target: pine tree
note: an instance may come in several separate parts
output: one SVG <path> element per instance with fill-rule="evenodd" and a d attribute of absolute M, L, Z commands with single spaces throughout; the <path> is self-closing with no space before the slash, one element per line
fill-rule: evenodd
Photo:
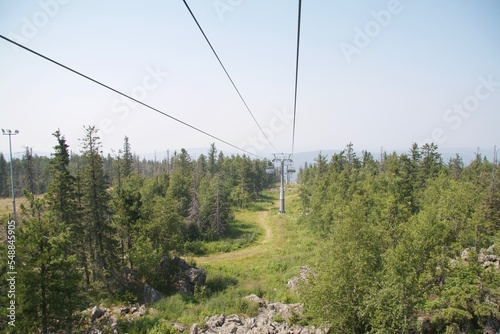
<path fill-rule="evenodd" d="M 210 220 L 211 222 L 211 231 L 218 239 L 224 236 L 231 219 L 233 217 L 231 212 L 227 194 L 224 189 L 223 184 L 219 175 L 217 175 L 213 181 L 213 204 L 211 210 Z"/>
<path fill-rule="evenodd" d="M 122 262 L 128 261 L 129 267 L 133 269 L 133 264 L 131 256 L 131 253 L 134 246 L 134 238 L 137 233 L 136 229 L 142 217 L 142 198 L 137 186 L 130 179 L 123 187 L 116 192 L 113 198 L 113 205 L 115 213 L 114 218 L 114 222 L 117 229 L 117 233 L 120 239 Z"/>
<path fill-rule="evenodd" d="M 8 178 L 9 174 L 8 169 L 9 168 L 7 162 L 4 157 L 3 153 L 0 152 L 0 197 L 8 197 L 9 195 L 8 182 Z"/>
<path fill-rule="evenodd" d="M 29 203 L 29 208 L 23 212 L 25 218 L 19 232 L 18 254 L 20 258 L 19 265 L 19 301 L 21 317 L 19 328 L 23 333 L 34 332 L 39 328 L 44 334 L 61 329 L 71 332 L 72 323 L 74 319 L 74 312 L 84 305 L 80 289 L 81 275 L 77 268 L 75 256 L 65 256 L 66 250 L 71 247 L 70 230 L 61 223 L 56 222 L 55 217 L 49 212 L 43 199 L 35 199 L 33 195 L 26 192 L 25 195 Z"/>
<path fill-rule="evenodd" d="M 70 246 L 65 251 L 65 255 L 77 255 L 79 263 L 84 269 L 88 280 L 88 273 L 87 246 L 83 241 L 82 237 L 84 233 L 83 227 L 81 223 L 81 212 L 78 201 L 76 179 L 71 174 L 69 168 L 70 159 L 69 152 L 69 147 L 66 143 L 65 137 L 61 133 L 59 129 L 52 135 L 57 139 L 57 144 L 54 148 L 55 152 L 52 156 L 50 163 L 50 172 L 51 178 L 46 196 L 48 208 L 56 224 L 61 224 L 67 228 L 69 232 Z"/>
<path fill-rule="evenodd" d="M 82 141 L 82 153 L 84 161 L 84 165 L 81 177 L 81 185 L 84 227 L 85 231 L 84 235 L 90 252 L 90 261 L 92 265 L 93 277 L 93 281 L 103 281 L 108 274 L 112 274 L 113 268 L 118 262 L 118 258 L 115 252 L 116 245 L 116 241 L 113 237 L 114 233 L 110 219 L 111 215 L 110 210 L 110 196 L 107 190 L 103 167 L 103 159 L 101 155 L 101 143 L 97 133 L 95 126 L 89 126 L 84 128 L 86 133 Z"/>
<path fill-rule="evenodd" d="M 23 164 L 23 188 L 27 190 L 29 192 L 33 194 L 35 194 L 35 178 L 33 162 L 33 158 L 32 149 L 28 147 L 26 147 L 22 162 Z"/>
<path fill-rule="evenodd" d="M 174 158 L 173 168 L 170 181 L 169 187 L 167 191 L 167 197 L 174 198 L 179 205 L 178 210 L 178 214 L 184 217 L 188 217 L 188 210 L 190 202 L 190 191 L 193 175 L 193 164 L 189 155 L 185 149 L 181 149 L 181 154 L 176 155 Z"/>
<path fill-rule="evenodd" d="M 207 177 L 203 183 L 203 197 L 200 201 L 200 219 L 202 226 L 202 233 L 205 239 L 212 240 L 218 239 L 224 236 L 230 221 L 233 217 L 231 210 L 228 194 L 224 185 L 224 181 L 221 176 L 218 174 L 209 180 Z"/>
<path fill-rule="evenodd" d="M 122 164 L 123 177 L 126 178 L 132 173 L 133 169 L 133 161 L 134 161 L 130 143 L 129 142 L 129 138 L 125 135 L 123 149 L 123 154 L 121 158 Z"/>
<path fill-rule="evenodd" d="M 210 148 L 208 154 L 208 170 L 210 174 L 211 177 L 213 177 L 217 171 L 217 159 L 216 154 L 217 156 L 217 150 L 215 146 L 215 143 L 211 143 L 213 144 L 210 144 Z"/>
<path fill-rule="evenodd" d="M 203 224 L 200 213 L 200 205 L 198 192 L 195 178 L 193 180 L 191 190 L 191 199 L 190 204 L 188 210 L 187 222 L 188 226 L 189 238 L 194 239 L 200 238 L 202 236 Z"/>
<path fill-rule="evenodd" d="M 52 179 L 48 187 L 48 191 L 47 196 L 49 208 L 54 215 L 57 223 L 62 223 L 69 227 L 76 234 L 81 233 L 78 226 L 79 214 L 78 204 L 76 188 L 76 180 L 71 174 L 69 168 L 70 157 L 68 152 L 69 147 L 66 143 L 65 137 L 57 130 L 53 135 L 57 140 L 57 144 L 54 148 L 55 152 L 50 163 L 50 172 Z"/>

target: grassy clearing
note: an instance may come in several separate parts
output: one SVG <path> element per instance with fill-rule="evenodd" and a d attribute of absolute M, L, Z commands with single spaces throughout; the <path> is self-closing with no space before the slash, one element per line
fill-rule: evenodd
<path fill-rule="evenodd" d="M 4 243 L 6 240 L 6 228 L 8 221 L 12 215 L 13 211 L 12 210 L 12 197 L 6 198 L 0 198 L 0 220 L 1 218 L 0 225 L 0 243 Z M 26 205 L 27 201 L 25 197 L 16 198 L 16 211 L 19 216 L 20 208 L 22 204 Z"/>
<path fill-rule="evenodd" d="M 207 283 L 205 287 L 196 292 L 194 297 L 186 298 L 177 295 L 166 298 L 153 306 L 159 312 L 146 316 L 131 328 L 127 328 L 128 333 L 147 333 L 145 324 L 165 321 L 170 322 L 174 321 L 190 324 L 197 322 L 202 323 L 205 317 L 217 314 L 227 314 L 254 315 L 257 311 L 256 306 L 243 301 L 242 297 L 253 293 L 272 302 L 279 301 L 287 303 L 298 301 L 294 292 L 289 291 L 286 285 L 289 279 L 297 275 L 301 266 L 310 264 L 314 259 L 317 247 L 316 237 L 298 222 L 298 204 L 292 185 L 291 192 L 287 194 L 287 215 L 278 215 L 278 201 L 279 193 L 275 191 L 265 193 L 267 200 L 259 202 L 250 210 L 237 212 L 238 224 L 252 225 L 246 231 L 259 231 L 258 236 L 249 247 L 221 254 L 213 254 L 192 259 L 207 270 Z M 268 199 L 273 198 L 272 204 Z"/>
<path fill-rule="evenodd" d="M 235 220 L 228 228 L 227 236 L 223 239 L 209 242 L 201 241 L 195 241 L 187 242 L 184 246 L 185 252 L 190 256 L 202 256 L 212 254 L 232 252 L 246 247 L 259 240 L 263 237 L 264 231 L 252 221 L 253 217 L 246 211 L 241 210 L 235 213 Z"/>
<path fill-rule="evenodd" d="M 6 198 L 0 198 L 0 217 L 2 217 L 12 215 L 12 199 L 13 198 L 10 197 Z M 20 205 L 25 203 L 26 205 L 27 201 L 25 197 L 16 197 L 16 211 L 19 212 L 20 210 Z"/>

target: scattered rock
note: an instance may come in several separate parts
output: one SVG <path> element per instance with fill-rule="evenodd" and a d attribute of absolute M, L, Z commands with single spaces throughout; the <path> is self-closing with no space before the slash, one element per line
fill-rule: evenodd
<path fill-rule="evenodd" d="M 206 271 L 202 268 L 188 268 L 190 269 L 184 271 L 184 274 L 188 282 L 189 283 L 194 286 L 201 286 L 205 285 L 207 276 Z"/>
<path fill-rule="evenodd" d="M 492 246 L 485 250 L 483 249 L 482 248 L 478 255 L 478 261 L 481 265 L 482 267 L 486 269 L 488 268 L 500 270 L 500 257 L 494 254 L 494 252 L 495 248 L 493 244 Z"/>
<path fill-rule="evenodd" d="M 194 293 L 194 286 L 188 282 L 188 280 L 184 277 L 177 277 L 174 283 L 175 287 L 175 288 L 177 292 L 184 296 L 192 296 Z"/>
<path fill-rule="evenodd" d="M 261 298 L 254 294 L 252 294 L 245 297 L 243 298 L 245 299 L 252 302 L 260 304 L 258 306 L 262 308 L 267 306 L 267 301 L 262 298 Z"/>
<path fill-rule="evenodd" d="M 199 332 L 199 325 L 200 324 L 196 323 L 192 325 L 189 331 L 189 334 L 198 334 Z"/>
<path fill-rule="evenodd" d="M 179 332 L 181 333 L 185 331 L 188 327 L 188 326 L 182 323 L 175 323 L 171 326 Z"/>
<path fill-rule="evenodd" d="M 117 334 L 118 332 L 118 321 L 116 316 L 112 315 L 108 318 L 108 320 L 110 327 L 111 331 L 113 334 Z"/>
<path fill-rule="evenodd" d="M 312 271 L 310 267 L 306 266 L 302 266 L 300 269 L 299 275 L 289 280 L 287 284 L 287 287 L 292 290 L 296 290 L 301 282 L 306 282 L 309 276 L 311 275 Z"/>
<path fill-rule="evenodd" d="M 471 249 L 467 248 L 463 251 L 462 251 L 461 255 L 461 259 L 463 260 L 467 260 L 469 256 L 470 250 Z"/>
<path fill-rule="evenodd" d="M 104 315 L 105 311 L 101 310 L 98 306 L 94 306 L 91 311 L 91 322 L 93 322 L 97 319 L 101 318 Z"/>
<path fill-rule="evenodd" d="M 120 321 L 131 322 L 143 316 L 147 313 L 156 314 L 156 310 L 152 308 L 148 310 L 145 305 L 113 306 L 115 307 L 105 308 L 101 306 L 95 306 L 82 312 L 82 317 L 79 324 L 83 330 L 82 332 L 88 334 L 96 334 L 109 333 L 116 334 L 119 332 L 119 328 L 118 324 Z"/>
<path fill-rule="evenodd" d="M 328 333 L 328 329 L 323 329 L 312 326 L 303 326 L 288 323 L 293 313 L 302 313 L 302 304 L 296 304 L 270 303 L 263 299 L 255 295 L 245 296 L 245 299 L 258 303 L 260 307 L 260 312 L 257 316 L 250 318 L 241 317 L 235 314 L 229 315 L 216 315 L 205 319 L 205 326 L 200 329 L 198 324 L 193 325 L 190 330 L 190 334 L 209 334 L 213 333 L 228 334 L 251 333 L 272 333 L 276 334 L 295 333 L 310 334 L 308 333 L 320 334 L 324 334 Z M 275 321 L 277 314 L 281 320 L 279 322 Z"/>
<path fill-rule="evenodd" d="M 144 286 L 143 299 L 144 303 L 151 305 L 160 300 L 163 298 L 163 295 L 155 289 L 150 285 L 146 283 Z"/>
<path fill-rule="evenodd" d="M 185 296 L 193 296 L 196 287 L 205 285 L 207 277 L 206 271 L 202 268 L 197 268 L 190 266 L 183 258 L 175 257 L 172 259 L 165 258 L 162 262 L 161 267 L 163 271 L 166 281 L 173 282 L 173 286 L 177 292 Z"/>

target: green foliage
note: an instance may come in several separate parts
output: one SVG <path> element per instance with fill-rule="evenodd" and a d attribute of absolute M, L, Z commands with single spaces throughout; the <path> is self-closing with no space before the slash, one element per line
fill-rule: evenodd
<path fill-rule="evenodd" d="M 277 314 L 273 317 L 273 321 L 279 323 L 283 323 L 285 320 L 281 314 L 279 313 Z"/>
<path fill-rule="evenodd" d="M 19 284 L 19 301 L 24 305 L 19 310 L 23 320 L 19 322 L 21 332 L 64 330 L 71 332 L 78 310 L 85 308 L 88 303 L 138 301 L 137 286 L 141 283 L 149 283 L 162 292 L 166 292 L 168 283 L 161 266 L 168 257 L 187 251 L 208 254 L 231 251 L 246 247 L 263 239 L 263 232 L 256 222 L 262 212 L 275 200 L 273 195 L 261 196 L 261 192 L 275 180 L 264 172 L 268 161 L 252 160 L 246 156 L 226 156 L 212 145 L 206 158 L 203 154 L 193 161 L 185 149 L 160 162 L 140 160 L 133 154 L 127 136 L 124 141 L 123 151 L 118 151 L 118 155 L 103 157 L 97 127 L 84 127 L 81 155 L 69 154 L 69 147 L 59 130 L 54 133 L 57 142 L 51 159 L 40 159 L 28 152 L 24 160 L 14 159 L 14 168 L 30 176 L 29 182 L 17 182 L 26 176 L 16 176 L 16 183 L 38 191 L 48 191 L 42 199 L 27 195 L 29 204 L 20 218 L 22 242 L 18 244 L 22 253 L 22 272 L 19 276 L 25 282 Z M 215 269 L 210 273 L 206 287 L 198 290 L 193 298 L 168 298 L 175 306 L 165 309 L 165 318 L 189 322 L 202 321 L 205 316 L 220 313 L 256 314 L 258 306 L 243 300 L 243 296 L 256 291 L 266 297 L 293 300 L 293 295 L 284 289 L 285 276 L 291 275 L 301 263 L 302 257 L 290 258 L 287 251 L 281 251 L 274 265 L 280 270 L 268 276 L 266 271 L 274 269 L 260 262 L 253 263 L 249 280 L 246 265 L 237 263 L 219 273 Z M 158 322 L 159 317 L 152 315 L 140 319 L 132 325 L 121 323 L 121 327 L 131 333 L 170 332 L 170 326 Z M 0 158 L 0 190 L 6 190 L 10 184 L 1 188 L 1 182 L 8 182 L 8 167 L 2 154 Z M 236 207 L 251 207 L 253 211 L 237 212 Z M 190 216 L 192 207 L 196 214 L 193 225 Z M 291 248 L 302 246 L 302 241 L 295 241 Z M 244 219 L 235 219 L 235 213 Z"/>
<path fill-rule="evenodd" d="M 9 168 L 6 160 L 2 152 L 0 152 L 0 197 L 7 197 L 9 196 L 8 177 L 10 173 L 8 168 Z"/>
<path fill-rule="evenodd" d="M 364 218 L 364 206 L 359 195 L 351 203 L 350 207 L 346 208 L 346 216 L 352 218 L 335 224 L 334 231 L 329 240 L 325 241 L 321 256 L 321 261 L 318 265 L 318 274 L 305 289 L 302 294 L 302 298 L 306 303 L 308 311 L 320 320 L 329 323 L 341 332 L 364 333 L 369 329 L 369 320 L 364 303 L 377 281 L 381 268 L 381 252 L 380 233 L 375 226 L 366 224 Z"/>
<path fill-rule="evenodd" d="M 177 334 L 178 332 L 174 327 L 169 324 L 165 322 L 158 322 L 154 327 L 147 331 L 147 334 Z"/>
<path fill-rule="evenodd" d="M 136 277 L 144 282 L 148 282 L 152 284 L 162 284 L 161 262 L 166 254 L 166 248 L 154 246 L 156 243 L 146 236 L 140 236 L 136 242 L 136 246 L 131 251 L 130 255 L 132 263 L 135 263 Z"/>
<path fill-rule="evenodd" d="M 467 248 L 479 250 L 491 246 L 499 234 L 498 173 L 495 166 L 479 157 L 471 165 L 464 167 L 459 155 L 444 166 L 436 145 L 412 146 L 409 155 L 384 154 L 378 163 L 365 153 L 361 161 L 355 156 L 350 143 L 345 150 L 333 156 L 330 162 L 319 154 L 315 164 L 304 169 L 300 176 L 299 197 L 304 215 L 300 220 L 322 234 L 324 247 L 316 267 L 317 273 L 302 290 L 301 297 L 309 313 L 314 319 L 328 323 L 339 332 L 364 333 L 411 332 L 420 327 L 418 316 L 425 310 L 432 313 L 432 324 L 438 331 L 474 331 L 498 320 L 498 269 L 487 271 L 475 261 L 462 265 L 449 265 Z"/>
<path fill-rule="evenodd" d="M 139 234 L 138 227 L 141 222 L 143 214 L 142 208 L 143 204 L 141 195 L 139 191 L 137 183 L 135 183 L 131 176 L 130 176 L 125 179 L 125 183 L 121 188 L 117 190 L 113 197 L 113 208 L 115 213 L 113 222 L 120 242 L 121 258 L 123 264 L 128 260 L 128 265 L 133 269 L 133 263 L 131 259 L 131 252 L 134 247 L 135 239 Z"/>
<path fill-rule="evenodd" d="M 435 299 L 431 300 L 426 303 L 426 309 L 432 312 L 432 321 L 441 327 L 445 327 L 447 332 L 451 332 L 455 328 L 463 332 L 470 332 L 487 323 L 488 320 L 500 318 L 500 273 L 496 270 L 488 270 L 479 265 L 477 259 L 477 253 L 472 251 L 468 255 L 467 260 L 457 260 L 453 262 L 446 273 L 445 282 L 436 292 Z"/>
<path fill-rule="evenodd" d="M 48 333 L 49 328 L 71 329 L 74 318 L 74 312 L 84 305 L 80 286 L 82 277 L 81 272 L 77 267 L 76 255 L 65 255 L 71 243 L 69 236 L 71 230 L 59 222 L 54 223 L 53 216 L 46 212 L 46 205 L 43 199 L 35 199 L 32 194 L 26 193 L 30 206 L 24 210 L 23 215 L 27 216 L 23 221 L 23 226 L 19 229 L 17 249 L 18 259 L 18 303 L 20 307 L 18 327 L 25 332 L 32 332 L 41 327 L 42 333 Z"/>
<path fill-rule="evenodd" d="M 97 280 L 102 281 L 109 277 L 109 273 L 115 270 L 118 263 L 118 257 L 115 251 L 117 243 L 114 237 L 115 231 L 111 223 L 110 195 L 107 189 L 108 185 L 106 181 L 104 173 L 100 139 L 98 135 L 98 130 L 93 126 L 85 127 L 85 136 L 83 140 L 82 151 L 84 160 L 84 164 L 81 177 L 81 199 L 83 210 L 83 237 L 86 242 L 87 250 L 89 255 L 90 269 L 92 273 L 92 280 Z"/>

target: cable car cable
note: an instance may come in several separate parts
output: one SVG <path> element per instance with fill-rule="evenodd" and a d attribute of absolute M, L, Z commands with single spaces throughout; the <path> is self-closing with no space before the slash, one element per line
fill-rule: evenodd
<path fill-rule="evenodd" d="M 182 0 L 204 37 L 224 71 L 237 93 L 256 124 L 264 136 L 275 151 L 278 151 L 267 136 L 258 122 L 238 89 L 235 84 L 222 62 L 209 40 L 194 14 L 185 0 Z"/>
<path fill-rule="evenodd" d="M 19 47 L 55 64 L 86 79 L 112 91 L 129 99 L 158 113 L 171 119 L 188 127 L 212 138 L 223 143 L 248 154 L 256 157 L 260 159 L 265 159 L 257 155 L 241 148 L 226 141 L 222 139 L 181 120 L 162 111 L 145 103 L 138 100 L 124 93 L 105 84 L 82 73 L 75 70 L 31 49 L 8 38 L 0 34 L 0 38 L 1 38 Z"/>
<path fill-rule="evenodd" d="M 301 16 L 301 4 L 302 0 L 299 0 L 298 7 L 298 20 L 297 39 L 296 56 L 295 77 L 295 81 L 294 104 L 294 110 L 293 123 L 292 146 L 292 156 L 293 158 L 294 148 L 295 139 L 296 117 L 297 97 L 298 79 L 299 61 L 300 39 Z"/>

